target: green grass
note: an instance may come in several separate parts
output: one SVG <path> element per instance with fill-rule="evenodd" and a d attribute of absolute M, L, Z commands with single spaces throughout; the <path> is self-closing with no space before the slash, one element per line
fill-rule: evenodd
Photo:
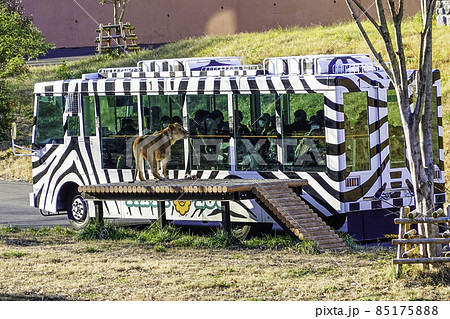
<path fill-rule="evenodd" d="M 307 267 L 309 268 L 295 269 L 290 269 L 288 272 L 287 278 L 299 278 L 310 275 L 318 276 L 319 275 L 325 275 L 334 269 L 330 268 L 315 268 Z"/>
<path fill-rule="evenodd" d="M 98 253 L 103 251 L 95 247 L 89 246 L 87 247 L 86 247 L 84 251 L 88 253 Z"/>
<path fill-rule="evenodd" d="M 166 248 L 175 247 L 217 249 L 239 249 L 272 250 L 290 249 L 299 253 L 310 254 L 319 254 L 317 244 L 309 240 L 301 241 L 295 240 L 288 236 L 284 235 L 270 235 L 266 234 L 261 237 L 254 237 L 244 240 L 239 239 L 233 232 L 228 233 L 220 229 L 208 234 L 202 235 L 192 234 L 189 232 L 183 232 L 180 228 L 170 225 L 162 227 L 157 223 L 152 224 L 143 230 L 138 230 L 134 228 L 117 226 L 106 222 L 102 224 L 94 222 L 82 230 L 76 231 L 58 226 L 52 227 L 33 228 L 21 229 L 15 226 L 9 226 L 0 228 L 0 233 L 16 233 L 21 236 L 31 235 L 32 237 L 57 236 L 69 239 L 81 241 L 127 241 L 138 244 L 151 245 L 155 251 L 164 252 Z M 102 250 L 92 246 L 87 246 L 84 251 L 94 253 Z M 107 243 L 101 248 L 108 249 Z M 243 255 L 236 254 L 237 258 Z"/>
<path fill-rule="evenodd" d="M 157 251 L 163 251 L 162 247 L 167 247 L 171 246 L 178 247 L 205 248 L 214 249 L 227 248 L 266 249 L 283 249 L 290 248 L 302 253 L 314 254 L 318 253 L 318 247 L 313 241 L 297 241 L 288 236 L 276 235 L 265 235 L 262 237 L 252 237 L 247 240 L 240 240 L 233 232 L 228 233 L 220 229 L 210 234 L 201 236 L 183 232 L 177 227 L 170 225 L 162 227 L 156 222 L 143 230 L 136 230 L 129 228 L 125 228 L 106 223 L 102 224 L 97 223 L 93 223 L 76 234 L 76 237 L 81 240 L 122 240 L 126 239 L 137 242 L 153 245 Z"/>
<path fill-rule="evenodd" d="M 341 231 L 337 232 L 340 238 L 342 238 L 342 239 L 346 245 L 353 249 L 359 249 L 360 247 L 361 246 L 357 243 L 355 238 L 351 235 L 345 232 L 339 232 Z"/>
<path fill-rule="evenodd" d="M 29 254 L 25 252 L 11 251 L 7 251 L 2 253 L 2 256 L 6 258 L 20 258 L 27 255 Z"/>
<path fill-rule="evenodd" d="M 20 228 L 18 226 L 14 225 L 7 225 L 7 226 L 0 228 L 1 233 L 2 232 L 9 233 L 16 233 L 20 232 Z"/>
<path fill-rule="evenodd" d="M 318 54 L 357 53 L 370 52 L 354 23 L 347 22 L 326 26 L 279 28 L 257 33 L 241 33 L 236 35 L 222 36 L 206 36 L 186 39 L 164 45 L 153 50 L 144 50 L 135 55 L 123 56 L 105 56 L 98 60 L 95 56 L 85 59 L 56 66 L 30 67 L 29 73 L 11 80 L 18 101 L 18 105 L 23 107 L 24 114 L 32 116 L 31 110 L 33 94 L 33 86 L 35 82 L 49 81 L 66 78 L 79 78 L 84 73 L 96 72 L 99 68 L 110 67 L 135 66 L 138 60 L 151 59 L 211 56 L 242 56 L 248 64 L 261 64 L 266 57 L 279 56 Z M 403 27 L 404 41 L 409 68 L 416 68 L 418 62 L 419 32 L 421 25 L 419 15 L 404 20 Z M 434 27 L 434 66 L 442 71 L 443 79 L 447 80 L 450 75 L 449 55 L 447 46 L 448 28 L 444 27 Z M 450 85 L 443 80 L 443 87 L 444 101 L 448 101 L 447 97 L 450 90 Z M 380 51 L 384 53 L 382 41 L 377 37 L 374 44 Z M 367 24 L 369 36 L 376 36 L 376 31 Z"/>
<path fill-rule="evenodd" d="M 87 227 L 76 233 L 76 237 L 81 240 L 122 240 L 133 237 L 133 233 L 130 231 L 121 227 L 118 227 L 108 223 L 103 223 L 93 222 L 87 226 Z"/>

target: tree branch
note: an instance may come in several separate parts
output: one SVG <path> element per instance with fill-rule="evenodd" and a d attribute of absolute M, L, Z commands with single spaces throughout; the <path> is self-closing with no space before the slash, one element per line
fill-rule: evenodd
<path fill-rule="evenodd" d="M 381 35 L 384 42 L 389 59 L 392 65 L 393 71 L 393 78 L 391 78 L 395 85 L 401 85 L 401 78 L 398 77 L 400 68 L 401 68 L 397 57 L 396 52 L 392 43 L 392 39 L 389 31 L 388 24 L 384 11 L 384 6 L 382 0 L 376 0 L 376 5 L 380 21 L 380 25 Z"/>
<path fill-rule="evenodd" d="M 417 100 L 414 112 L 417 116 L 422 115 L 426 102 L 425 100 L 429 94 L 427 92 L 427 86 L 430 86 L 431 80 L 426 80 L 432 78 L 432 51 L 430 47 L 432 40 L 431 38 L 432 34 L 432 18 L 437 0 L 427 0 L 425 4 L 422 8 L 423 30 L 421 33 L 419 60 L 419 80 L 420 86 L 418 86 L 417 95 Z"/>
<path fill-rule="evenodd" d="M 380 31 L 379 28 L 380 27 L 378 23 L 372 16 L 368 11 L 368 9 L 366 9 L 362 6 L 360 2 L 356 0 L 351 0 L 360 10 L 366 17 L 375 27 L 378 31 Z M 347 1 L 346 1 L 347 3 L 349 2 Z M 356 12 L 356 10 L 353 11 Z M 359 20 L 359 15 L 358 18 Z"/>
<path fill-rule="evenodd" d="M 403 14 L 401 10 L 403 10 L 403 0 L 399 1 L 399 11 L 396 10 L 395 5 L 395 0 L 388 0 L 391 15 L 393 19 L 396 44 L 397 50 L 396 51 L 399 70 L 400 79 L 400 83 L 408 83 L 407 69 L 403 43 L 402 36 L 402 32 L 401 27 Z M 408 91 L 408 90 L 406 84 L 401 88 L 406 96 Z"/>
<path fill-rule="evenodd" d="M 129 0 L 122 0 L 122 9 L 119 19 L 120 23 L 123 19 L 126 7 L 129 2 Z"/>
<path fill-rule="evenodd" d="M 374 46 L 361 23 L 360 19 L 355 8 L 352 3 L 354 3 L 357 7 L 366 12 L 362 6 L 358 1 L 354 0 L 345 0 L 354 19 L 357 25 L 360 32 L 372 53 L 379 62 L 388 76 L 392 81 L 394 80 L 393 75 L 391 71 L 386 63 L 383 58 L 380 52 L 377 51 Z M 369 16 L 372 18 L 368 18 L 372 23 L 379 33 L 382 34 L 379 25 L 367 12 L 366 17 Z"/>

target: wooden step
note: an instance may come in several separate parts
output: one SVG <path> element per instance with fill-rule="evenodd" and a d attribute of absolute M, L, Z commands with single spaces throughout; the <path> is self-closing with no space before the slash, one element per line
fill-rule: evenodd
<path fill-rule="evenodd" d="M 314 218 L 319 216 L 311 210 L 310 209 L 306 210 L 305 209 L 293 210 L 283 210 L 277 209 L 277 210 L 279 213 L 292 218 L 296 218 L 298 215 L 298 218 L 303 218 L 307 217 L 309 218 L 314 217 Z"/>
<path fill-rule="evenodd" d="M 311 218 L 318 217 L 318 216 L 313 210 L 309 209 L 302 208 L 298 209 L 292 208 L 292 209 L 280 207 L 271 207 L 273 211 L 281 215 L 293 217 L 299 216 L 299 218 Z M 273 206 L 271 205 L 267 205 L 268 207 Z"/>
<path fill-rule="evenodd" d="M 127 45 L 126 50 L 140 50 L 140 47 L 136 46 L 128 46 Z"/>
<path fill-rule="evenodd" d="M 105 41 L 106 40 L 113 39 L 122 38 L 122 36 L 120 35 L 111 35 L 105 36 L 107 35 L 103 36 L 102 35 L 102 39 Z M 99 39 L 98 37 L 97 39 Z"/>
<path fill-rule="evenodd" d="M 305 208 L 305 206 L 299 203 L 289 202 L 275 201 L 269 201 L 271 200 L 266 198 L 265 200 L 261 200 L 271 206 L 271 209 L 277 209 L 277 208 L 286 210 L 290 209 Z"/>
<path fill-rule="evenodd" d="M 331 236 L 332 235 L 329 231 L 328 233 L 314 234 L 309 234 L 311 233 L 305 234 L 305 238 L 315 241 L 319 244 L 327 244 L 333 242 L 339 242 L 341 241 L 339 237 Z"/>
<path fill-rule="evenodd" d="M 304 225 L 310 225 L 308 224 L 319 225 L 326 226 L 326 222 L 325 224 L 322 220 L 323 224 L 322 224 L 319 219 L 315 218 L 306 218 L 302 219 L 296 219 L 295 222 Z M 282 218 L 285 220 L 287 220 L 287 218 L 283 216 Z"/>
<path fill-rule="evenodd" d="M 281 212 L 278 214 L 284 217 L 299 221 L 300 222 L 313 222 L 315 221 L 323 223 L 323 226 L 327 224 L 314 213 L 312 212 L 301 213 L 301 212 L 296 213 L 292 213 L 292 214 L 284 212 Z"/>
<path fill-rule="evenodd" d="M 102 50 L 104 50 L 117 49 L 124 48 L 124 46 L 117 45 L 114 45 L 112 46 L 106 46 L 102 47 Z"/>
<path fill-rule="evenodd" d="M 300 203 L 300 202 L 292 200 L 288 200 L 284 201 L 280 200 L 276 201 L 270 201 L 270 198 L 266 198 L 266 200 L 274 205 L 274 207 L 278 207 L 277 206 L 285 208 L 294 208 L 294 209 L 298 207 L 306 207 L 305 205 Z"/>
<path fill-rule="evenodd" d="M 284 224 L 285 229 L 290 231 L 292 235 L 301 240 L 308 239 L 315 241 L 318 245 L 320 250 L 336 250 L 345 249 L 346 245 L 338 235 L 315 213 L 309 207 L 303 200 L 289 188 L 278 185 L 273 185 L 269 184 L 255 186 L 252 191 L 266 208 L 269 209 L 268 213 L 276 220 Z"/>

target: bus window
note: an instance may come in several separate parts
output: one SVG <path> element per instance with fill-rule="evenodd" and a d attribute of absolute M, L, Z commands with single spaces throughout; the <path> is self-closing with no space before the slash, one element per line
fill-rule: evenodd
<path fill-rule="evenodd" d="M 369 130 L 368 127 L 368 111 L 367 92 L 351 92 L 343 94 L 344 106 L 345 132 L 346 136 L 346 154 L 347 170 L 348 172 L 370 170 Z"/>
<path fill-rule="evenodd" d="M 142 98 L 142 108 L 144 134 L 152 134 L 166 128 L 171 123 L 179 123 L 183 125 L 182 116 L 183 96 L 179 95 L 144 95 Z M 184 158 L 184 140 L 179 140 L 171 146 L 171 158 L 167 166 L 168 169 L 185 169 Z"/>
<path fill-rule="evenodd" d="M 325 118 L 324 115 L 324 98 L 323 94 L 311 93 L 306 94 L 290 94 L 281 96 L 280 99 L 282 103 L 282 114 L 283 132 L 282 136 L 283 154 L 283 171 L 326 171 L 326 165 Z"/>
<path fill-rule="evenodd" d="M 99 96 L 100 110 L 101 136 L 103 163 L 103 168 L 112 168 L 116 169 L 131 168 L 133 165 L 132 144 L 138 132 L 138 123 L 137 100 L 137 96 Z"/>
<path fill-rule="evenodd" d="M 64 135 L 63 120 L 63 101 L 61 96 L 39 96 L 37 104 L 35 140 L 35 145 L 39 147 L 45 146 L 45 144 L 62 144 Z"/>
<path fill-rule="evenodd" d="M 391 168 L 395 168 L 406 167 L 405 146 L 405 142 L 402 123 L 400 113 L 399 107 L 397 101 L 395 90 L 388 90 L 387 93 L 388 122 L 389 136 L 389 150 L 390 162 Z"/>
<path fill-rule="evenodd" d="M 438 122 L 437 109 L 438 105 L 437 96 L 437 88 L 433 86 L 432 93 L 432 105 L 431 126 L 432 147 L 433 151 L 433 162 L 435 165 L 439 165 L 439 149 L 438 128 Z"/>
<path fill-rule="evenodd" d="M 190 155 L 190 169 L 212 170 L 216 170 L 220 169 L 229 170 L 231 165 L 229 155 L 229 145 L 230 133 L 228 119 L 228 95 L 202 95 L 190 96 L 186 96 L 188 110 L 189 120 L 190 146 L 191 150 Z"/>
<path fill-rule="evenodd" d="M 182 116 L 183 98 L 179 95 L 170 96 L 156 95 L 144 95 L 142 98 L 144 134 L 149 134 L 166 128 L 168 124 L 177 122 L 182 124 Z"/>
<path fill-rule="evenodd" d="M 67 118 L 68 136 L 74 137 L 77 136 L 80 136 L 80 121 L 78 116 L 70 116 Z"/>
<path fill-rule="evenodd" d="M 95 114 L 95 108 L 94 97 L 85 95 L 82 99 L 83 120 L 84 126 L 84 136 L 94 136 L 96 135 Z"/>
<path fill-rule="evenodd" d="M 235 122 L 234 124 L 236 140 L 236 170 L 253 170 L 258 171 L 269 170 L 278 170 L 277 147 L 276 112 L 276 106 L 277 100 L 275 94 L 268 94 L 266 95 L 235 95 L 233 98 L 234 107 L 233 105 Z"/>

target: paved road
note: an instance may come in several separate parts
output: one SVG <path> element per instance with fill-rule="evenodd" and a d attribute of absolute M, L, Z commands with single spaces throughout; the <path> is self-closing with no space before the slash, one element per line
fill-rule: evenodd
<path fill-rule="evenodd" d="M 48 58 L 35 60 L 27 61 L 27 65 L 31 66 L 35 66 L 54 65 L 59 65 L 63 63 L 63 60 L 67 62 L 67 63 L 76 61 L 87 58 L 92 56 L 93 55 L 89 55 L 87 56 L 82 56 L 66 57 Z"/>
<path fill-rule="evenodd" d="M 66 215 L 44 217 L 40 213 L 38 209 L 29 206 L 29 194 L 32 190 L 32 186 L 30 183 L 20 182 L 12 182 L 0 181 L 0 225 L 8 225 L 10 224 L 25 228 L 29 227 L 56 226 L 54 225 L 66 226 L 70 225 Z"/>

